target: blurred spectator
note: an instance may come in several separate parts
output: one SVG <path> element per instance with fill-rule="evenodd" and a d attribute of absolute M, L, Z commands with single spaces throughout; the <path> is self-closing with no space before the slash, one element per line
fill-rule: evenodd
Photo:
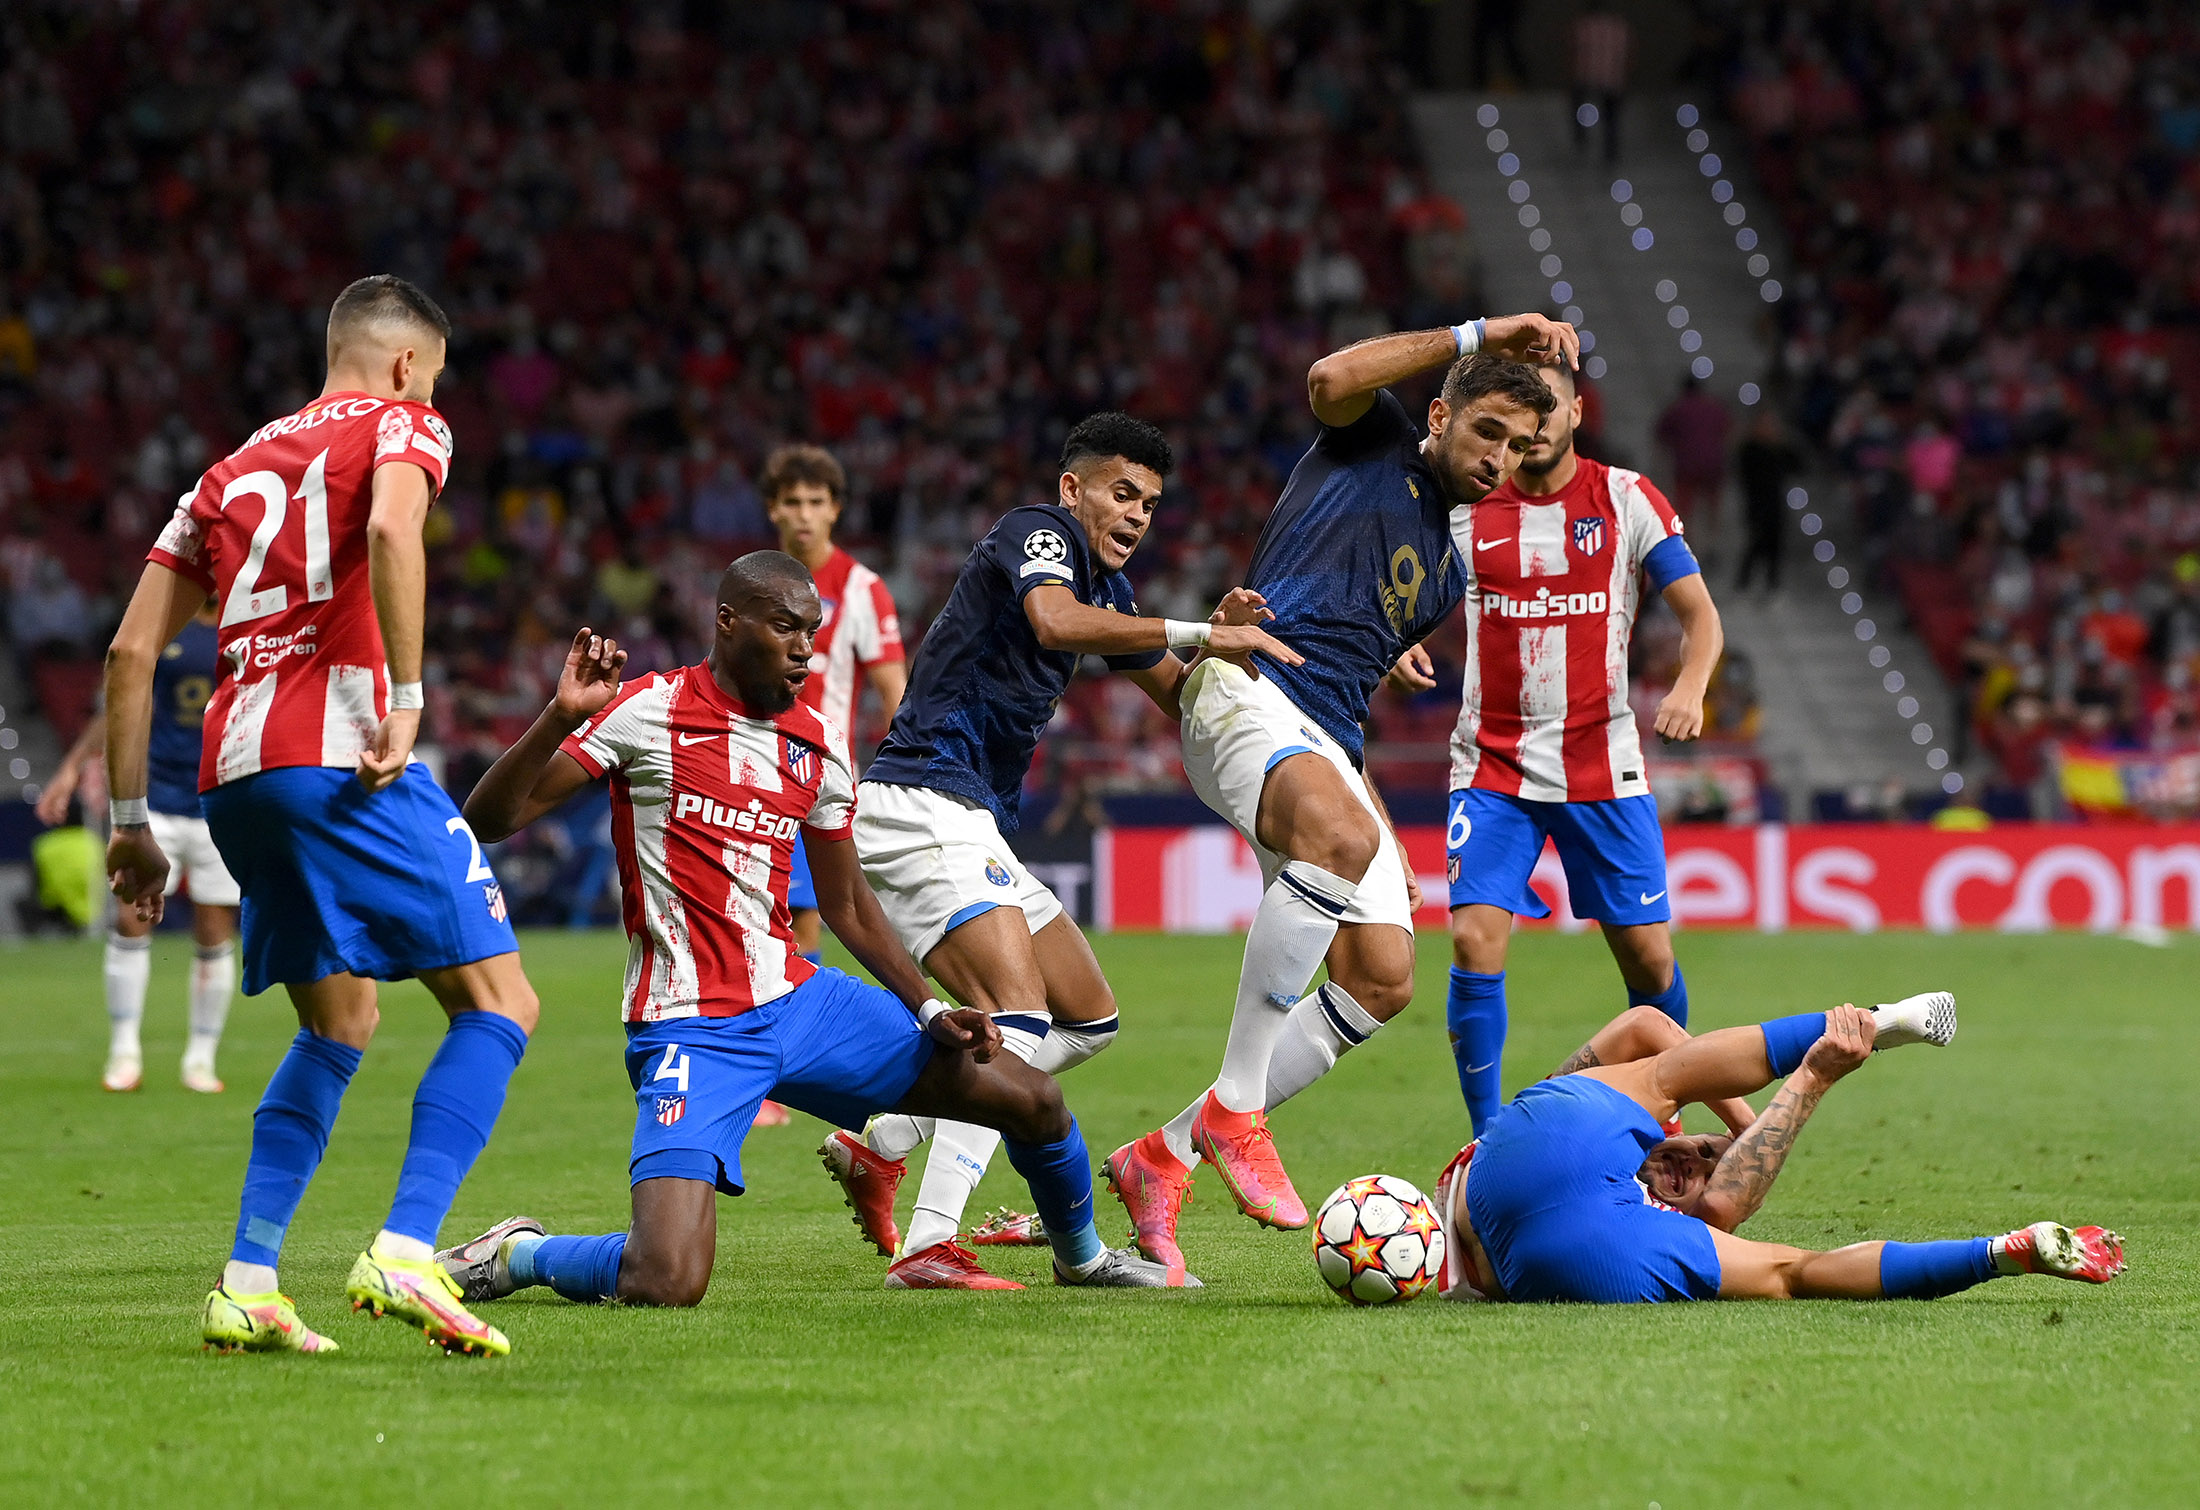
<path fill-rule="evenodd" d="M 1732 421 L 1723 401 L 1703 390 L 1701 382 L 1692 375 L 1682 378 L 1679 392 L 1658 417 L 1653 433 L 1670 456 L 1671 502 L 1686 524 L 1708 541 L 1715 539 L 1727 461 L 1727 448 Z"/>
<path fill-rule="evenodd" d="M 1574 108 L 1573 138 L 1577 153 L 1586 148 L 1592 128 L 1602 121 L 1605 161 L 1609 166 L 1619 160 L 1621 107 L 1627 85 L 1632 40 L 1629 24 L 1609 0 L 1594 0 L 1590 8 L 1574 20 L 1572 30 L 1572 97 Z"/>
<path fill-rule="evenodd" d="M 1755 567 L 1762 565 L 1765 588 L 1775 592 L 1779 589 L 1787 485 L 1801 465 L 1801 456 L 1789 440 L 1776 410 L 1769 405 L 1759 409 L 1736 453 L 1736 469 L 1742 497 L 1745 540 L 1736 580 L 1736 591 L 1747 591 Z"/>

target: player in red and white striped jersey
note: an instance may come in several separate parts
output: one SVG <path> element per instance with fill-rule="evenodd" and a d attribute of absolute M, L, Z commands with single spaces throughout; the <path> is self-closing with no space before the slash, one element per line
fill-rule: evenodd
<path fill-rule="evenodd" d="M 1570 368 L 1538 369 L 1559 401 L 1515 475 L 1454 520 L 1453 539 L 1466 575 L 1467 660 L 1461 717 L 1454 734 L 1447 839 L 1454 960 L 1447 1012 L 1463 1092 L 1477 1129 L 1496 1111 L 1505 1027 L 1504 966 L 1514 914 L 1547 915 L 1527 883 L 1548 838 L 1555 840 L 1575 913 L 1599 920 L 1634 1004 L 1652 1004 L 1685 1025 L 1686 987 L 1673 956 L 1662 837 L 1629 699 L 1629 647 L 1645 578 L 1675 612 L 1683 631 L 1683 670 L 1656 716 L 1657 733 L 1670 740 L 1693 740 L 1702 729 L 1704 695 L 1724 645 L 1718 615 L 1675 513 L 1661 492 L 1640 474 L 1579 456 L 1572 447 L 1582 403 Z M 1401 660 L 1399 676 L 1409 684 L 1434 685 L 1415 665 L 1417 649 Z"/>
<path fill-rule="evenodd" d="M 629 1231 L 585 1237 L 545 1237 L 539 1225 L 516 1216 L 442 1256 L 469 1299 L 493 1299 L 538 1282 L 572 1298 L 692 1306 L 704 1296 L 716 1253 L 716 1192 L 743 1193 L 741 1146 L 767 1094 L 851 1129 L 883 1110 L 974 1121 L 1004 1133 L 1043 1213 L 1061 1284 L 1147 1288 L 1192 1282 L 1127 1250 L 1105 1250 L 1093 1216 L 1090 1158 L 1052 1078 L 999 1048 L 1002 1034 L 987 1013 L 937 1003 L 861 873 L 850 832 L 856 796 L 841 734 L 800 700 L 823 613 L 808 572 L 788 554 L 762 550 L 736 560 L 721 577 L 714 643 L 706 661 L 621 688 L 623 652 L 584 629 L 576 637 L 552 704 L 475 786 L 466 815 L 498 839 L 556 807 L 594 779 L 610 777 L 630 957 L 624 1011 L 637 1116 L 629 1168 L 634 1214 Z M 807 962 L 795 954 L 786 897 L 797 829 L 815 844 L 819 902 L 840 939 L 885 988 Z"/>
<path fill-rule="evenodd" d="M 201 477 L 156 543 L 107 660 L 107 760 L 116 812 L 108 862 L 114 893 L 146 921 L 157 920 L 168 861 L 148 827 L 145 802 L 151 679 L 156 656 L 210 594 L 219 605 L 217 682 L 205 713 L 199 784 L 207 828 L 240 889 L 246 993 L 284 985 L 302 1026 L 257 1111 L 233 1254 L 201 1318 L 209 1347 L 324 1352 L 334 1345 L 306 1328 L 277 1286 L 276 1256 L 378 1017 L 376 980 L 421 978 L 450 1017 L 450 1028 L 422 1080 L 396 1197 L 384 1227 L 353 1267 L 346 1291 L 356 1308 L 404 1316 L 449 1350 L 505 1354 L 507 1339 L 465 1310 L 431 1252 L 459 1183 L 485 1145 L 538 1014 L 495 877 L 455 806 L 411 755 L 420 720 L 426 561 L 422 527 L 450 466 L 451 432 L 429 404 L 444 363 L 449 322 L 433 301 L 402 278 L 363 278 L 343 291 L 330 311 L 325 390 L 300 412 L 267 424 Z"/>
<path fill-rule="evenodd" d="M 799 560 L 813 575 L 823 616 L 802 703 L 821 712 L 843 738 L 843 752 L 852 768 L 860 694 L 859 674 L 873 686 L 880 703 L 880 729 L 891 724 L 908 679 L 894 601 L 878 575 L 831 541 L 845 492 L 845 473 L 835 458 L 821 447 L 789 444 L 771 452 L 762 475 L 761 490 L 782 550 Z M 817 960 L 820 927 L 806 856 L 797 840 L 790 900 L 798 948 L 807 959 Z"/>

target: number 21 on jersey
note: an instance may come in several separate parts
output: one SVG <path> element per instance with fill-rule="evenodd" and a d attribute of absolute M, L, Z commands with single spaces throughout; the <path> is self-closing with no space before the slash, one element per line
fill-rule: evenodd
<path fill-rule="evenodd" d="M 223 628 L 281 613 L 289 606 L 289 587 L 284 584 L 259 585 L 270 555 L 289 520 L 288 502 L 302 502 L 304 585 L 309 603 L 328 600 L 334 595 L 325 476 L 328 454 L 325 449 L 313 458 L 293 493 L 282 475 L 270 469 L 250 472 L 231 480 L 223 490 L 220 506 L 225 513 L 239 498 L 256 497 L 263 503 L 263 515 L 250 540 L 247 556 L 231 585 L 219 622 Z M 291 552 L 278 552 L 279 564 Z"/>

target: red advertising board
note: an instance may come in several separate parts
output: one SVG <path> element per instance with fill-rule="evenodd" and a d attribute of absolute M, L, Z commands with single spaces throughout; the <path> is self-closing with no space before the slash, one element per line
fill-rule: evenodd
<path fill-rule="evenodd" d="M 1676 827 L 1665 830 L 1672 907 L 1680 925 L 1761 929 L 1908 927 L 2013 931 L 2200 927 L 2200 825 L 2035 824 L 1960 833 L 1906 825 Z M 1211 827 L 1106 830 L 1095 836 L 1096 922 L 1103 928 L 1206 932 L 1242 931 L 1258 905 L 1262 880 L 1252 854 L 1234 830 Z M 1418 921 L 1441 926 L 1446 916 L 1444 833 L 1437 826 L 1411 826 L 1402 833 L 1427 903 Z M 1585 927 L 1567 905 L 1565 878 L 1554 851 L 1546 848 L 1531 883 L 1555 914 L 1546 926 Z"/>

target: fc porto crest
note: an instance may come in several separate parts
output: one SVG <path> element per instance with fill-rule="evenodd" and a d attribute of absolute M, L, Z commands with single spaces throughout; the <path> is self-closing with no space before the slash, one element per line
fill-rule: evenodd
<path fill-rule="evenodd" d="M 685 1095 L 660 1095 L 655 1098 L 654 1117 L 659 1124 L 669 1127 L 677 1123 L 683 1118 L 685 1109 Z"/>
<path fill-rule="evenodd" d="M 1572 520 L 1572 538 L 1575 549 L 1582 554 L 1592 556 L 1598 554 L 1604 547 L 1606 537 L 1605 520 L 1600 516 L 1582 516 Z"/>
<path fill-rule="evenodd" d="M 1012 884 L 1011 873 L 997 859 L 988 857 L 984 872 L 987 879 L 993 885 L 1006 888 Z"/>
<path fill-rule="evenodd" d="M 783 735 L 782 740 L 784 765 L 789 775 L 797 785 L 807 787 L 815 784 L 818 776 L 818 758 L 816 750 L 807 744 Z"/>

